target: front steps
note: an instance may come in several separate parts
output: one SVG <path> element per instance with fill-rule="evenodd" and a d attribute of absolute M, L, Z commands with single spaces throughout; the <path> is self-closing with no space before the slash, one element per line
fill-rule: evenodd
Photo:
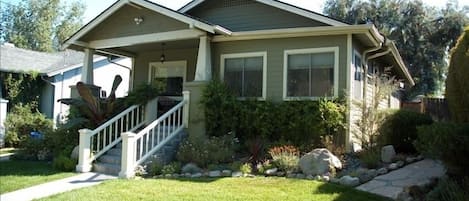
<path fill-rule="evenodd" d="M 122 143 L 119 143 L 103 155 L 96 160 L 93 164 L 93 171 L 96 172 L 111 175 L 118 175 L 120 171 L 121 167 Z M 180 143 L 187 135 L 186 131 L 181 131 L 168 142 L 151 157 L 149 158 L 158 158 L 164 165 L 170 162 L 174 159 Z"/>

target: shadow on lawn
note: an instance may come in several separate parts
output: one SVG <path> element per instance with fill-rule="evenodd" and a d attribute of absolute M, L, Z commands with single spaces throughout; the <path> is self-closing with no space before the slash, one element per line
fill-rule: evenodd
<path fill-rule="evenodd" d="M 0 176 L 36 176 L 34 175 L 46 176 L 56 174 L 61 172 L 54 169 L 52 166 L 51 162 L 37 161 L 12 160 L 8 160 L 10 161 L 1 161 L 0 164 Z"/>
<path fill-rule="evenodd" d="M 338 197 L 333 200 L 335 201 L 391 201 L 393 200 L 387 198 L 376 195 L 371 194 L 351 188 L 336 184 L 326 183 L 324 183 L 318 187 L 316 191 L 313 192 L 313 194 L 339 194 L 339 196 Z"/>

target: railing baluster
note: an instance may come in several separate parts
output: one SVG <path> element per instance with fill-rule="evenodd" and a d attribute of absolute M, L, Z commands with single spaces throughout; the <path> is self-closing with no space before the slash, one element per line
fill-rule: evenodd
<path fill-rule="evenodd" d="M 145 153 L 148 153 L 149 145 L 149 133 L 148 131 L 145 135 L 146 141 Z"/>

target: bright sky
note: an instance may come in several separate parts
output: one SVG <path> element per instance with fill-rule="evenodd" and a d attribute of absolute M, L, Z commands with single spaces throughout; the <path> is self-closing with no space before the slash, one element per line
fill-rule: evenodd
<path fill-rule="evenodd" d="M 85 23 L 89 21 L 95 17 L 104 10 L 117 0 L 83 0 L 87 6 L 85 14 L 85 20 L 84 18 Z M 322 13 L 322 8 L 325 0 L 280 0 L 299 7 L 300 7 L 315 11 L 315 12 Z M 192 0 L 150 0 L 152 1 L 172 9 L 176 10 L 178 9 Z M 433 6 L 440 7 L 444 6 L 447 2 L 447 0 L 422 0 L 427 4 Z M 469 6 L 469 0 L 459 0 L 459 6 L 465 6 L 465 5 Z"/>

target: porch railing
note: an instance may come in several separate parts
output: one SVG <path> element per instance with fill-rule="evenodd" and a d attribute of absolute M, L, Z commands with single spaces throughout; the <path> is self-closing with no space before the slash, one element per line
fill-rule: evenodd
<path fill-rule="evenodd" d="M 142 163 L 161 148 L 181 131 L 188 126 L 189 98 L 189 91 L 184 91 L 182 101 L 160 117 L 151 123 L 145 128 L 136 134 L 130 131 L 122 134 L 123 143 L 121 170 L 119 174 L 120 177 L 127 178 L 133 177 L 135 173 L 135 168 Z"/>
<path fill-rule="evenodd" d="M 96 159 L 121 141 L 121 133 L 134 131 L 145 124 L 145 105 L 134 105 L 119 114 L 93 130 L 87 129 L 83 129 L 79 130 L 80 134 L 79 151 L 79 162 L 76 167 L 76 171 L 81 172 L 87 172 L 91 171 L 91 163 Z"/>

